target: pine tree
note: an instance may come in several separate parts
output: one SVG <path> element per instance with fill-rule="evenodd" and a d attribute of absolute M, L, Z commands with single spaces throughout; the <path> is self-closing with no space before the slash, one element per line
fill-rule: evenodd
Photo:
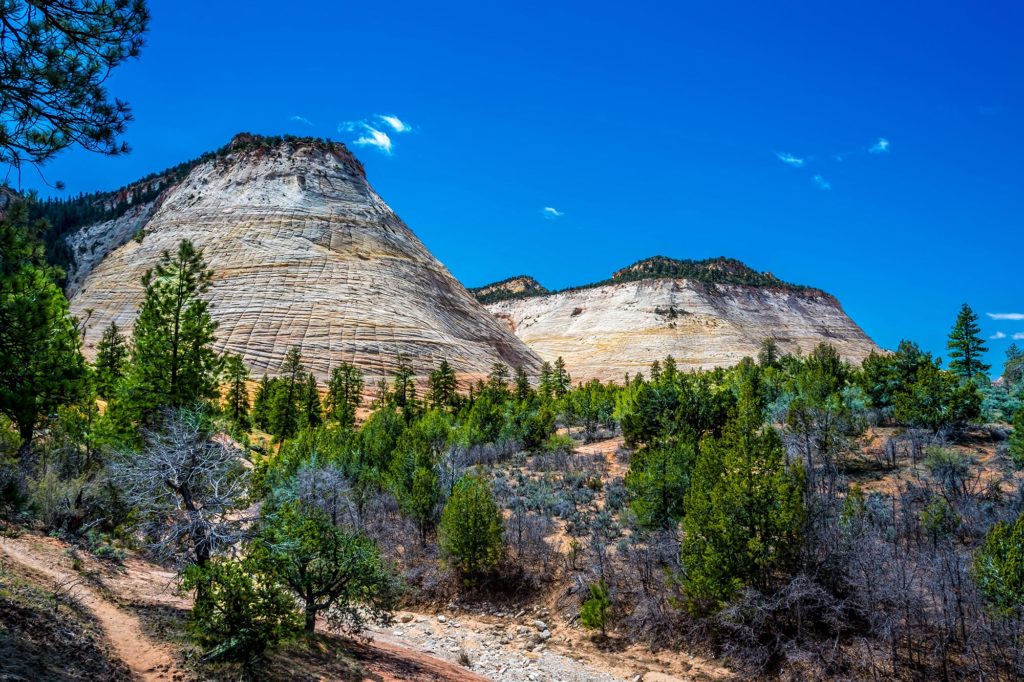
<path fill-rule="evenodd" d="M 1024 381 L 1024 349 L 1020 349 L 1015 343 L 1011 343 L 1006 352 L 1006 358 L 1003 370 L 1002 377 L 1008 388 L 1012 389 Z"/>
<path fill-rule="evenodd" d="M 491 371 L 488 375 L 488 388 L 496 398 L 505 398 L 508 394 L 508 384 L 510 375 L 508 366 L 499 361 L 493 363 Z"/>
<path fill-rule="evenodd" d="M 20 436 L 19 457 L 25 466 L 38 421 L 59 406 L 79 400 L 86 392 L 88 368 L 80 352 L 79 336 L 65 296 L 55 282 L 56 271 L 45 263 L 42 244 L 29 234 L 27 208 L 19 201 L 9 207 L 6 216 L 0 216 L 0 413 L 8 417 L 17 427 Z"/>
<path fill-rule="evenodd" d="M 19 169 L 24 162 L 36 165 L 47 162 L 59 151 L 76 144 L 88 150 L 110 155 L 124 153 L 128 148 L 118 139 L 131 117 L 129 106 L 117 99 L 111 101 L 104 86 L 114 68 L 125 61 L 138 56 L 150 17 L 144 0 L 65 0 L 61 2 L 37 2 L 33 0 L 7 0 L 0 5 L 3 26 L 3 58 L 0 62 L 0 81 L 3 85 L 3 96 L 0 100 L 0 120 L 4 121 L 4 133 L 0 138 L 0 162 Z"/>
<path fill-rule="evenodd" d="M 571 378 L 566 368 L 563 358 L 559 355 L 554 364 L 554 369 L 552 389 L 555 397 L 562 397 L 571 389 Z"/>
<path fill-rule="evenodd" d="M 226 399 L 226 405 L 229 417 L 236 427 L 247 429 L 249 425 L 249 412 L 250 408 L 247 384 L 249 377 L 249 371 L 241 357 L 234 354 L 228 354 L 224 360 L 224 378 L 228 385 Z"/>
<path fill-rule="evenodd" d="M 299 400 L 305 380 L 305 369 L 302 363 L 300 348 L 293 347 L 288 350 L 281 368 L 279 380 L 281 384 L 274 393 L 272 398 L 269 422 L 270 432 L 279 442 L 296 435 L 299 427 L 299 415 L 300 411 Z"/>
<path fill-rule="evenodd" d="M 111 321 L 110 325 L 105 329 L 96 347 L 97 353 L 94 365 L 97 394 L 104 399 L 109 399 L 114 393 L 114 388 L 123 376 L 125 367 L 129 356 L 129 350 L 126 339 L 118 327 L 115 321 Z"/>
<path fill-rule="evenodd" d="M 455 408 L 457 404 L 457 379 L 453 369 L 446 359 L 442 359 L 437 368 L 428 376 L 428 399 L 432 407 L 439 409 Z"/>
<path fill-rule="evenodd" d="M 409 421 L 415 409 L 416 393 L 414 371 L 409 356 L 403 353 L 399 353 L 392 386 L 389 397 L 390 403 L 402 409 Z"/>
<path fill-rule="evenodd" d="M 323 410 L 315 375 L 310 371 L 306 375 L 301 387 L 300 400 L 300 426 L 304 428 L 315 428 L 323 422 Z"/>
<path fill-rule="evenodd" d="M 182 240 L 175 255 L 165 251 L 155 268 L 147 272 L 143 278 L 145 296 L 134 328 L 131 360 L 125 378 L 127 390 L 119 399 L 133 418 L 147 421 L 162 408 L 186 406 L 216 397 L 219 360 L 213 349 L 214 335 L 217 326 L 209 312 L 209 303 L 202 298 L 209 288 L 213 270 L 207 269 L 201 253 L 187 240 Z"/>
<path fill-rule="evenodd" d="M 527 401 L 533 394 L 526 371 L 522 367 L 516 368 L 515 379 L 515 396 L 518 401 Z"/>
<path fill-rule="evenodd" d="M 968 304 L 964 303 L 957 317 L 956 323 L 950 333 L 947 346 L 950 356 L 949 369 L 965 380 L 972 381 L 977 377 L 983 375 L 990 369 L 990 365 L 983 363 L 983 355 L 988 350 L 982 337 L 977 315 Z"/>
<path fill-rule="evenodd" d="M 269 429 L 273 390 L 273 380 L 264 374 L 258 385 L 253 403 L 252 412 L 253 421 L 257 426 L 265 431 Z"/>
<path fill-rule="evenodd" d="M 554 371 L 550 362 L 544 361 L 541 367 L 539 386 L 539 391 L 542 398 L 546 401 L 550 400 L 554 394 Z"/>
<path fill-rule="evenodd" d="M 343 426 L 352 427 L 355 423 L 356 410 L 362 401 L 362 394 L 364 387 L 364 382 L 361 372 L 354 365 L 343 362 L 340 366 L 333 368 L 328 384 L 327 395 L 328 416 Z"/>

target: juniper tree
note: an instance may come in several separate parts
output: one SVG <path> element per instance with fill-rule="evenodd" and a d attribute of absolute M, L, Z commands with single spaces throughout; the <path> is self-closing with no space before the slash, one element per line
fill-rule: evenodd
<path fill-rule="evenodd" d="M 127 151 L 126 145 L 119 140 L 131 118 L 128 104 L 116 99 L 111 101 L 104 86 L 113 69 L 127 60 L 138 56 L 150 17 L 144 0 L 68 0 L 42 2 L 33 0 L 4 0 L 0 5 L 0 46 L 0 157 L 0 162 L 19 169 L 25 163 L 39 165 L 49 160 L 59 151 L 76 144 L 90 151 L 113 155 Z"/>
<path fill-rule="evenodd" d="M 26 207 L 18 201 L 10 206 L 5 216 L 0 217 L 0 412 L 15 423 L 20 437 L 19 458 L 25 465 L 38 422 L 61 405 L 73 402 L 84 395 L 88 368 L 80 352 L 79 336 L 65 296 L 55 281 L 57 272 L 45 262 L 42 244 L 29 233 Z"/>
<path fill-rule="evenodd" d="M 550 400 L 554 394 L 554 380 L 553 382 L 554 371 L 550 362 L 544 361 L 541 366 L 539 385 L 539 393 L 544 400 Z"/>
<path fill-rule="evenodd" d="M 976 377 L 984 374 L 990 369 L 990 365 L 983 363 L 983 355 L 988 350 L 982 337 L 977 315 L 968 304 L 964 303 L 958 315 L 954 326 L 950 333 L 947 346 L 950 356 L 949 369 L 965 380 L 971 381 Z"/>
<path fill-rule="evenodd" d="M 1024 380 L 1024 349 L 1020 349 L 1015 343 L 1011 343 L 1006 352 L 1006 359 L 1004 365 L 1002 376 L 1004 381 L 1009 388 L 1014 388 Z"/>
<path fill-rule="evenodd" d="M 333 525 L 325 513 L 297 502 L 291 502 L 282 506 L 266 523 L 257 541 L 256 550 L 271 574 L 277 576 L 294 594 L 303 605 L 305 630 L 311 633 L 315 630 L 317 615 L 324 613 L 330 624 L 358 634 L 369 621 L 383 626 L 390 625 L 402 588 L 394 567 L 384 559 L 374 541 L 366 536 Z"/>
<path fill-rule="evenodd" d="M 390 403 L 404 409 L 408 420 L 415 405 L 416 394 L 415 383 L 415 374 L 408 355 L 401 352 L 398 356 L 392 385 L 389 397 Z"/>
<path fill-rule="evenodd" d="M 202 296 L 208 291 L 213 272 L 207 268 L 201 252 L 188 240 L 182 240 L 174 254 L 164 251 L 156 266 L 144 275 L 145 296 L 134 327 L 131 358 L 124 381 L 125 391 L 120 392 L 118 398 L 132 419 L 147 422 L 161 409 L 187 406 L 216 397 L 220 363 L 212 345 L 217 324 L 210 315 L 209 304 Z"/>
<path fill-rule="evenodd" d="M 492 364 L 491 372 L 488 375 L 487 387 L 493 393 L 495 397 L 502 398 L 507 397 L 508 393 L 508 385 L 510 374 L 508 366 L 498 360 Z"/>
<path fill-rule="evenodd" d="M 115 321 L 111 321 L 110 325 L 105 329 L 96 347 L 97 354 L 94 364 L 96 389 L 99 396 L 105 399 L 109 398 L 113 395 L 115 387 L 123 376 L 125 368 L 130 352 L 126 339 L 118 327 Z"/>
<path fill-rule="evenodd" d="M 571 378 L 566 368 L 563 358 L 559 355 L 554 364 L 554 368 L 552 380 L 552 386 L 554 397 L 561 397 L 567 393 L 571 388 Z"/>

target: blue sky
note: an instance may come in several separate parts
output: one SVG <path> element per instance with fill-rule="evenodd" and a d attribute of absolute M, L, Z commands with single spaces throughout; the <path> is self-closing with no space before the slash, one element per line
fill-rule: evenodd
<path fill-rule="evenodd" d="M 113 160 L 70 151 L 47 167 L 47 177 L 67 183 L 67 193 L 109 189 L 222 145 L 236 132 L 311 134 L 353 142 L 376 134 L 355 122 L 363 121 L 390 141 L 354 146 L 375 188 L 455 275 L 470 286 L 525 272 L 552 289 L 602 279 L 619 267 L 654 253 L 693 259 L 728 254 L 785 279 L 829 290 L 876 341 L 891 349 L 904 336 L 943 356 L 946 336 L 962 301 L 981 313 L 990 345 L 996 371 L 1014 334 L 1024 337 L 1024 319 L 995 319 L 985 314 L 1024 314 L 1020 264 L 1024 237 L 1024 141 L 1020 124 L 1024 108 L 1024 6 L 1019 3 L 777 2 L 360 3 L 308 2 L 290 8 L 268 2 L 231 3 L 153 0 L 151 34 L 139 60 L 121 68 L 109 84 L 112 93 L 132 103 L 136 119 L 128 131 L 133 154 Z M 393 115 L 412 129 L 401 133 L 376 115 Z"/>

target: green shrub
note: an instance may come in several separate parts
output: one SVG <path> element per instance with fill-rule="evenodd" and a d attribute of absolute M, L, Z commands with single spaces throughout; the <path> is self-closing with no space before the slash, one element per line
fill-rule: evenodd
<path fill-rule="evenodd" d="M 997 523 L 988 533 L 982 546 L 975 555 L 974 568 L 974 578 L 989 604 L 997 613 L 1007 616 L 1019 613 L 1024 604 L 1024 515 L 1020 515 L 1012 525 L 1004 522 Z"/>
<path fill-rule="evenodd" d="M 208 658 L 248 659 L 260 655 L 267 649 L 299 632 L 302 625 L 293 599 L 272 576 L 263 571 L 259 563 L 248 558 L 238 561 L 218 558 L 210 561 L 204 568 L 194 564 L 185 571 L 182 583 L 184 590 L 196 590 L 196 596 L 189 620 L 189 632 L 194 641 L 206 648 Z"/>
<path fill-rule="evenodd" d="M 1013 430 L 1009 438 L 1009 454 L 1014 463 L 1019 467 L 1024 468 L 1024 407 L 1021 407 L 1015 414 L 1013 422 Z"/>
<path fill-rule="evenodd" d="M 929 471 L 946 491 L 954 495 L 959 496 L 966 494 L 966 486 L 970 473 L 970 463 L 964 455 L 955 450 L 933 446 L 929 448 L 924 464 Z"/>
<path fill-rule="evenodd" d="M 591 630 L 600 630 L 602 636 L 606 635 L 606 626 L 608 618 L 608 613 L 612 605 L 609 596 L 607 587 L 602 580 L 601 582 L 590 584 L 589 588 L 591 596 L 583 604 L 579 618 L 580 624 L 584 627 Z"/>
<path fill-rule="evenodd" d="M 479 476 L 467 475 L 458 482 L 443 512 L 439 528 L 439 545 L 442 555 L 451 567 L 469 581 L 478 575 L 494 568 L 500 562 L 503 551 L 503 526 L 501 514 L 488 483 Z"/>

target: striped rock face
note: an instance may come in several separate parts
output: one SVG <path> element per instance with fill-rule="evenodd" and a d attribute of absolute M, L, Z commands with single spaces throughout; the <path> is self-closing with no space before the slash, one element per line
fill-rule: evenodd
<path fill-rule="evenodd" d="M 351 362 L 363 370 L 369 382 L 394 370 L 399 353 L 407 354 L 421 378 L 445 358 L 463 375 L 483 375 L 498 361 L 536 374 L 540 361 L 526 345 L 487 312 L 428 250 L 371 188 L 358 161 L 342 144 L 287 141 L 271 146 L 245 147 L 197 165 L 182 180 L 167 188 L 152 204 L 139 206 L 117 220 L 83 228 L 68 239 L 79 265 L 69 275 L 72 312 L 85 322 L 84 352 L 91 357 L 102 332 L 112 320 L 130 329 L 144 294 L 140 279 L 166 249 L 173 252 L 183 238 L 200 248 L 215 276 L 207 296 L 217 323 L 217 350 L 240 354 L 255 373 L 276 372 L 290 346 L 300 346 L 305 364 L 322 382 L 339 362 Z"/>
<path fill-rule="evenodd" d="M 488 304 L 489 309 L 547 362 L 562 356 L 574 380 L 594 378 L 621 381 L 625 373 L 648 372 L 650 363 L 672 354 L 681 370 L 735 365 L 745 356 L 757 357 L 763 339 L 773 337 L 783 353 L 807 353 L 823 341 L 832 344 L 845 359 L 858 363 L 878 347 L 844 311 L 834 297 L 818 291 L 799 292 L 780 288 L 725 284 L 708 284 L 691 280 L 664 278 L 618 283 Z"/>

